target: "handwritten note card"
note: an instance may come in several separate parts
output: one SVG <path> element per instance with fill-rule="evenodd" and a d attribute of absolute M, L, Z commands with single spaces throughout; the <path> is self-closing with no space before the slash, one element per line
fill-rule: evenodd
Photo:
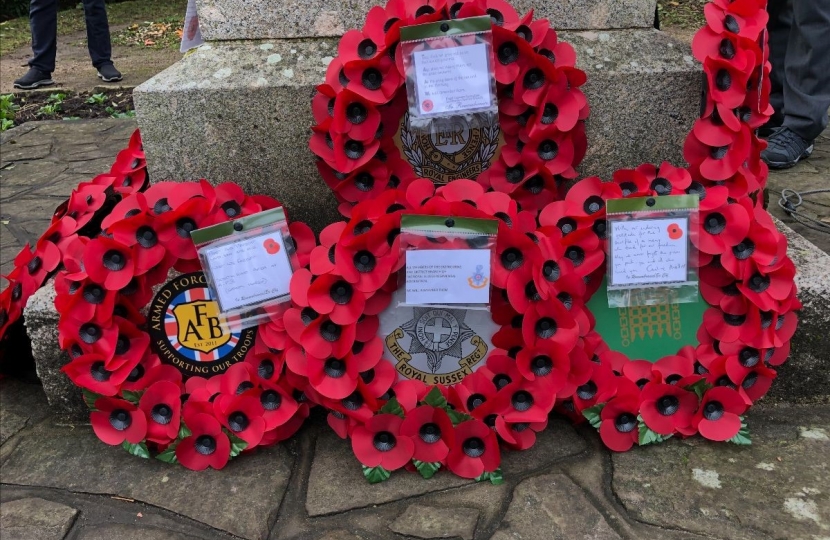
<path fill-rule="evenodd" d="M 488 50 L 484 43 L 448 48 L 413 52 L 415 68 L 416 95 L 420 101 L 418 105 L 421 114 L 437 114 L 481 109 L 491 107 L 491 76 L 488 63 Z"/>
<path fill-rule="evenodd" d="M 688 217 L 659 219 L 640 219 L 625 221 L 613 221 L 611 229 L 611 285 L 615 287 L 630 285 L 657 284 L 684 282 L 688 281 Z"/>
<path fill-rule="evenodd" d="M 488 304 L 490 300 L 490 249 L 474 250 L 458 249 L 460 250 L 409 250 L 406 255 L 406 303 L 414 305 L 427 304 Z"/>
<path fill-rule="evenodd" d="M 275 231 L 242 240 L 208 247 L 205 252 L 214 285 L 217 289 L 218 299 L 222 312 L 288 295 L 292 271 L 281 233 Z"/>

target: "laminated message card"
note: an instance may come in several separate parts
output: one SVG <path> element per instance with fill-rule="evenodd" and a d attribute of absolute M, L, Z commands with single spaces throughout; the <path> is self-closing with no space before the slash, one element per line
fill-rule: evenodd
<path fill-rule="evenodd" d="M 401 31 L 401 41 L 411 125 L 424 128 L 433 118 L 479 113 L 498 114 L 492 43 L 492 24 L 489 16 L 483 16 L 403 27 Z"/>
<path fill-rule="evenodd" d="M 211 293 L 218 302 L 221 314 L 226 317 L 235 316 L 240 319 L 242 329 L 258 324 L 268 317 L 267 310 L 289 302 L 289 283 L 295 267 L 292 263 L 293 242 L 290 238 L 283 208 L 277 208 L 191 232 Z"/>
<path fill-rule="evenodd" d="M 405 289 L 405 300 L 399 305 L 414 306 L 461 306 L 471 309 L 489 309 L 492 259 L 494 255 L 498 225 L 497 220 L 414 215 L 403 215 L 401 222 L 401 247 L 405 257 L 405 268 L 402 272 L 401 288 Z"/>
<path fill-rule="evenodd" d="M 699 198 L 693 195 L 617 199 L 607 201 L 607 216 L 609 228 L 608 283 L 609 307 L 618 308 L 640 305 L 659 305 L 669 303 L 698 302 L 697 255 L 691 237 L 696 236 Z"/>

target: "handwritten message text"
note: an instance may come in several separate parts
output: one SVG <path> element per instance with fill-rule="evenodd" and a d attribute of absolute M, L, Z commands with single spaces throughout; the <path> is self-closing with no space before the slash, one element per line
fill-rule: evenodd
<path fill-rule="evenodd" d="M 685 282 L 688 278 L 688 218 L 669 218 L 667 219 L 648 219 L 612 222 L 611 233 L 611 285 L 616 286 Z"/>

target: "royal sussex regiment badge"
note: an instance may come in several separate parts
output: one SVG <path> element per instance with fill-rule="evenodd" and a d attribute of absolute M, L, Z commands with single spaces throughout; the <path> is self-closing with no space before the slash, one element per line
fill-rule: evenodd
<path fill-rule="evenodd" d="M 209 377 L 226 371 L 230 366 L 243 360 L 254 345 L 257 327 L 241 330 L 231 330 L 226 320 L 219 316 L 219 306 L 212 298 L 203 273 L 197 272 L 179 276 L 165 284 L 157 293 L 149 308 L 148 327 L 152 347 L 162 361 L 177 367 L 186 377 L 195 375 Z"/>

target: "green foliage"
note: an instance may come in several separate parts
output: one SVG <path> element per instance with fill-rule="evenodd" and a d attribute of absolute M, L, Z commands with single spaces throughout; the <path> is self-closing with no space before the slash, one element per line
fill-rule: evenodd
<path fill-rule="evenodd" d="M 87 104 L 102 105 L 106 102 L 106 95 L 102 93 L 97 93 L 99 94 L 94 94 L 87 98 L 86 102 Z"/>
<path fill-rule="evenodd" d="M 501 485 L 504 481 L 502 472 L 500 468 L 499 468 L 492 472 L 485 472 L 480 476 L 475 479 L 478 482 L 489 480 L 493 485 Z"/>
<path fill-rule="evenodd" d="M 115 108 L 111 106 L 107 106 L 104 111 L 109 114 L 111 118 L 131 118 L 135 117 L 135 110 L 129 110 L 125 112 L 118 112 Z"/>
<path fill-rule="evenodd" d="M 727 441 L 734 444 L 747 446 L 752 444 L 750 434 L 747 425 L 744 420 L 744 417 L 741 417 L 741 428 L 737 435 Z"/>
<path fill-rule="evenodd" d="M 180 441 L 174 441 L 171 445 L 159 454 L 155 456 L 156 459 L 166 463 L 170 463 L 172 464 L 177 462 L 177 458 L 175 452 L 176 447 Z"/>
<path fill-rule="evenodd" d="M 60 112 L 61 108 L 61 103 L 53 103 L 42 106 L 38 110 L 37 115 L 42 116 L 53 116 Z"/>
<path fill-rule="evenodd" d="M 600 415 L 606 404 L 602 403 L 603 404 L 598 404 L 590 408 L 583 410 L 583 415 L 588 421 L 594 429 L 599 429 L 602 421 Z"/>
<path fill-rule="evenodd" d="M 709 384 L 705 379 L 701 379 L 701 380 L 694 384 L 685 387 L 685 390 L 692 391 L 697 395 L 699 400 L 703 400 L 703 395 L 709 390 L 713 388 L 713 385 Z"/>
<path fill-rule="evenodd" d="M 427 404 L 436 408 L 447 408 L 448 404 L 445 398 L 438 387 L 433 387 L 431 391 L 424 397 L 423 402 Z"/>
<path fill-rule="evenodd" d="M 365 477 L 369 482 L 373 484 L 382 482 L 388 479 L 391 475 L 390 471 L 386 470 L 381 466 L 371 468 L 369 467 L 363 466 L 363 473 Z"/>
<path fill-rule="evenodd" d="M 141 458 L 148 459 L 150 458 L 150 453 L 146 443 L 142 442 L 137 444 L 132 444 L 125 440 L 122 444 L 122 448 L 124 448 L 130 454 Z"/>
<path fill-rule="evenodd" d="M 671 438 L 672 435 L 665 436 L 652 431 L 644 422 L 641 416 L 638 416 L 639 424 L 639 445 L 643 446 L 651 444 L 663 442 Z"/>
<path fill-rule="evenodd" d="M 82 389 L 82 392 L 84 401 L 91 411 L 97 410 L 95 407 L 95 402 L 103 396 L 99 394 L 90 391 L 86 389 Z"/>
<path fill-rule="evenodd" d="M 404 418 L 406 414 L 395 397 L 393 397 L 378 411 L 383 414 L 392 414 Z"/>
<path fill-rule="evenodd" d="M 472 417 L 465 413 L 458 411 L 447 406 L 446 411 L 448 415 L 454 426 L 456 426 L 461 423 L 472 419 Z"/>
<path fill-rule="evenodd" d="M 182 420 L 180 427 L 180 429 L 178 435 L 178 439 L 183 439 L 192 435 L 192 433 L 189 429 Z"/>
<path fill-rule="evenodd" d="M 413 460 L 413 463 L 418 471 L 422 476 L 423 478 L 428 479 L 434 476 L 434 475 L 441 467 L 441 462 L 431 462 L 433 463 L 418 461 L 420 460 Z"/>
<path fill-rule="evenodd" d="M 4 131 L 14 126 L 15 113 L 20 107 L 14 102 L 15 96 L 12 94 L 4 94 L 0 96 L 0 131 Z"/>
<path fill-rule="evenodd" d="M 65 121 L 71 121 L 80 120 L 80 117 L 74 116 L 67 116 L 62 118 Z"/>
<path fill-rule="evenodd" d="M 122 398 L 131 403 L 137 405 L 140 399 L 144 392 L 142 391 L 135 392 L 127 390 L 122 390 L 121 395 L 122 393 Z"/>
<path fill-rule="evenodd" d="M 238 437 L 234 435 L 228 430 L 224 430 L 228 436 L 231 444 L 230 457 L 233 458 L 238 456 L 248 445 L 248 443 Z"/>
<path fill-rule="evenodd" d="M 66 93 L 52 93 L 47 100 L 47 104 L 55 104 L 59 105 L 62 104 L 66 97 Z"/>

